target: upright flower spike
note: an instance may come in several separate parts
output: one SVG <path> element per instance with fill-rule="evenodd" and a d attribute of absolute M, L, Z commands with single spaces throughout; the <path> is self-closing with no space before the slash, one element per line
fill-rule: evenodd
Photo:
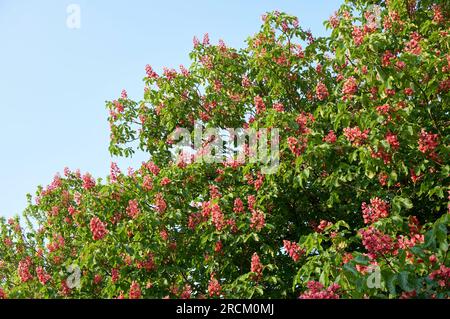
<path fill-rule="evenodd" d="M 90 222 L 90 227 L 92 234 L 92 238 L 95 240 L 100 240 L 104 238 L 107 235 L 108 231 L 106 228 L 106 223 L 102 222 L 98 217 L 93 217 Z"/>

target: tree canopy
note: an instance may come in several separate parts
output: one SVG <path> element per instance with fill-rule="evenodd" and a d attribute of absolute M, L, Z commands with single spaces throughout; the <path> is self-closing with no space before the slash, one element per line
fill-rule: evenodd
<path fill-rule="evenodd" d="M 130 156 L 137 150 L 147 152 L 150 160 L 134 170 L 124 173 L 113 163 L 107 180 L 95 179 L 89 174 L 66 169 L 46 187 L 40 187 L 24 213 L 24 218 L 0 219 L 0 298 L 411 298 L 448 298 L 450 283 L 448 252 L 448 228 L 450 220 L 449 106 L 450 70 L 448 2 L 433 0 L 405 1 L 354 0 L 345 2 L 324 25 L 331 31 L 328 37 L 316 37 L 302 27 L 297 18 L 281 12 L 263 14 L 261 29 L 248 39 L 244 48 L 234 49 L 222 42 L 211 44 L 207 33 L 200 41 L 195 37 L 190 65 L 179 70 L 166 68 L 159 74 L 148 64 L 145 69 L 145 89 L 142 100 L 133 101 L 124 90 L 116 100 L 107 102 L 111 134 L 110 153 L 119 156 Z M 198 161 L 174 152 L 173 132 L 183 127 L 193 133 L 197 122 L 203 128 L 228 128 L 279 129 L 279 165 L 273 174 L 262 174 L 262 162 L 236 161 L 235 154 L 227 152 L 222 163 Z M 213 139 L 203 139 L 194 159 L 207 149 Z"/>

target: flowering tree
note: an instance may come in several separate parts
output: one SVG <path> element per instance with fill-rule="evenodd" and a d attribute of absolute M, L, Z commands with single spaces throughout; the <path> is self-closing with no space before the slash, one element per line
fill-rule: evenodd
<path fill-rule="evenodd" d="M 150 160 L 134 171 L 123 174 L 113 162 L 107 181 L 95 180 L 91 175 L 65 169 L 63 176 L 57 175 L 49 186 L 40 188 L 24 213 L 25 224 L 18 219 L 0 220 L 0 298 L 257 298 L 406 298 L 411 297 L 448 298 L 450 283 L 448 252 L 448 227 L 450 222 L 449 109 L 450 70 L 448 2 L 433 0 L 408 1 L 352 0 L 345 3 L 325 24 L 332 31 L 329 37 L 317 38 L 301 28 L 296 18 L 279 12 L 264 14 L 261 30 L 248 39 L 246 47 L 239 50 L 227 47 L 223 40 L 214 46 L 206 33 L 202 42 L 194 38 L 191 66 L 165 70 L 160 75 L 147 65 L 144 98 L 140 101 L 132 101 L 124 90 L 119 99 L 107 103 L 111 133 L 110 153 L 128 157 L 137 149 L 148 153 Z M 192 131 L 197 122 L 203 127 L 280 129 L 280 162 L 274 174 L 262 174 L 260 162 L 242 162 L 229 155 L 224 163 L 192 161 L 182 153 L 176 157 L 171 133 L 182 127 Z M 203 152 L 213 139 L 204 139 L 194 158 Z"/>

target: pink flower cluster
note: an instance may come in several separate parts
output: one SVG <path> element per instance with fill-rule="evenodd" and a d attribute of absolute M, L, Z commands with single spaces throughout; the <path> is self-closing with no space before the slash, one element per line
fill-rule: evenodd
<path fill-rule="evenodd" d="M 387 185 L 387 181 L 389 176 L 385 173 L 383 172 L 379 174 L 378 179 L 381 186 L 385 186 Z"/>
<path fill-rule="evenodd" d="M 263 266 L 260 261 L 260 259 L 257 253 L 256 252 L 252 255 L 251 262 L 251 272 L 255 274 L 256 275 L 256 279 L 258 279 L 262 276 Z"/>
<path fill-rule="evenodd" d="M 142 294 L 140 286 L 136 281 L 133 281 L 130 286 L 129 295 L 129 299 L 140 299 L 142 296 Z"/>
<path fill-rule="evenodd" d="M 212 221 L 217 230 L 220 231 L 224 228 L 226 224 L 225 223 L 224 216 L 221 210 L 219 205 L 215 203 L 214 202 L 211 206 L 211 215 Z"/>
<path fill-rule="evenodd" d="M 96 183 L 93 177 L 88 173 L 87 173 L 82 177 L 83 183 L 82 187 L 87 190 L 92 189 L 94 186 L 95 188 Z"/>
<path fill-rule="evenodd" d="M 353 40 L 356 46 L 362 45 L 364 37 L 365 34 L 363 29 L 356 26 L 354 26 L 353 29 L 352 34 Z"/>
<path fill-rule="evenodd" d="M 95 274 L 94 277 L 93 281 L 94 285 L 96 285 L 100 284 L 102 280 L 102 276 L 99 274 Z"/>
<path fill-rule="evenodd" d="M 392 149 L 397 150 L 399 149 L 400 145 L 396 134 L 389 132 L 387 132 L 385 138 L 387 142 L 388 142 Z"/>
<path fill-rule="evenodd" d="M 259 114 L 265 111 L 266 107 L 262 98 L 259 95 L 254 98 L 254 102 L 257 114 Z"/>
<path fill-rule="evenodd" d="M 383 54 L 382 59 L 382 65 L 383 67 L 387 67 L 391 64 L 391 60 L 395 59 L 395 55 L 390 51 L 388 50 Z"/>
<path fill-rule="evenodd" d="M 364 223 L 368 224 L 373 223 L 382 218 L 385 218 L 389 216 L 389 204 L 386 202 L 377 197 L 370 199 L 370 203 L 369 205 L 365 202 L 363 202 L 361 208 L 362 208 Z"/>
<path fill-rule="evenodd" d="M 361 230 L 360 233 L 362 236 L 362 242 L 368 252 L 368 256 L 373 259 L 375 259 L 379 256 L 386 255 L 392 253 L 395 249 L 395 245 L 392 239 L 389 235 L 385 234 L 371 226 L 366 229 Z"/>
<path fill-rule="evenodd" d="M 219 296 L 220 296 L 221 291 L 221 287 L 220 284 L 216 278 L 214 273 L 212 273 L 210 277 L 210 280 L 208 286 L 208 292 L 210 297 Z"/>
<path fill-rule="evenodd" d="M 284 240 L 283 243 L 284 248 L 290 257 L 296 262 L 300 259 L 300 258 L 305 252 L 296 242 L 292 242 L 287 240 Z"/>
<path fill-rule="evenodd" d="M 153 182 L 152 178 L 148 175 L 145 175 L 143 179 L 143 182 L 142 186 L 145 190 L 149 191 L 153 189 Z"/>
<path fill-rule="evenodd" d="M 162 213 L 164 213 L 167 208 L 167 205 L 165 201 L 162 193 L 157 193 L 155 196 L 155 203 L 157 212 Z"/>
<path fill-rule="evenodd" d="M 336 142 L 337 138 L 337 137 L 334 131 L 332 130 L 331 129 L 328 133 L 323 139 L 324 142 L 332 144 Z"/>
<path fill-rule="evenodd" d="M 220 240 L 216 242 L 214 248 L 214 252 L 218 253 L 222 251 L 223 247 L 222 240 L 221 242 Z"/>
<path fill-rule="evenodd" d="M 189 299 L 191 298 L 192 290 L 191 286 L 188 284 L 187 283 L 184 287 L 182 292 L 180 296 L 181 299 Z"/>
<path fill-rule="evenodd" d="M 397 239 L 398 248 L 406 250 L 405 249 L 411 248 L 415 246 L 424 242 L 424 235 L 420 234 L 412 234 L 410 239 L 407 236 L 399 235 Z"/>
<path fill-rule="evenodd" d="M 364 141 L 368 138 L 368 135 L 370 131 L 367 129 L 363 131 L 361 131 L 359 127 L 356 126 L 351 128 L 350 127 L 344 128 L 343 132 L 348 141 L 352 142 L 353 147 L 354 146 L 358 146 L 362 145 Z"/>
<path fill-rule="evenodd" d="M 278 112 L 283 112 L 284 110 L 284 105 L 281 103 L 274 103 L 273 105 L 273 109 Z"/>
<path fill-rule="evenodd" d="M 314 114 L 308 113 L 303 112 L 297 116 L 295 120 L 296 122 L 299 126 L 298 133 L 301 134 L 308 134 L 310 133 L 310 129 L 308 128 L 308 124 L 311 124 L 315 122 L 315 119 L 313 115 Z"/>
<path fill-rule="evenodd" d="M 233 211 L 236 213 L 243 213 L 244 211 L 244 206 L 243 202 L 240 198 L 236 198 L 234 201 L 234 206 Z"/>
<path fill-rule="evenodd" d="M 126 211 L 129 217 L 130 217 L 133 219 L 137 218 L 140 213 L 139 205 L 137 200 L 129 200 L 128 205 L 126 209 Z"/>
<path fill-rule="evenodd" d="M 154 175 L 157 176 L 159 173 L 160 172 L 160 168 L 154 163 L 150 161 L 146 163 L 145 164 L 146 168 Z"/>
<path fill-rule="evenodd" d="M 305 150 L 307 146 L 307 141 L 309 140 L 305 137 L 301 137 L 298 139 L 295 137 L 291 137 L 293 136 L 289 137 L 288 136 L 287 143 L 288 141 L 288 146 L 292 153 L 296 156 L 300 156 Z"/>
<path fill-rule="evenodd" d="M 158 79 L 158 74 L 155 72 L 154 71 L 150 65 L 146 65 L 145 69 L 147 77 L 150 79 Z"/>
<path fill-rule="evenodd" d="M 120 273 L 118 268 L 113 268 L 111 271 L 111 279 L 113 283 L 119 282 L 118 281 L 120 277 Z"/>
<path fill-rule="evenodd" d="M 148 271 L 154 270 L 156 267 L 156 265 L 154 259 L 154 255 L 151 253 L 149 253 L 145 259 L 136 263 L 136 267 L 139 269 L 144 269 Z"/>
<path fill-rule="evenodd" d="M 27 257 L 21 260 L 18 265 L 18 274 L 22 282 L 27 282 L 27 281 L 32 279 L 33 277 L 30 272 L 30 268 L 32 264 L 31 258 L 28 255 Z"/>
<path fill-rule="evenodd" d="M 381 105 L 376 107 L 376 111 L 381 115 L 388 114 L 390 112 L 390 108 L 391 108 L 389 104 L 383 104 L 385 105 Z"/>
<path fill-rule="evenodd" d="M 319 82 L 316 86 L 316 96 L 319 101 L 322 101 L 326 99 L 329 95 L 329 93 L 325 84 L 321 82 Z"/>
<path fill-rule="evenodd" d="M 336 28 L 338 27 L 340 23 L 340 19 L 336 11 L 329 19 L 329 22 L 332 28 Z"/>
<path fill-rule="evenodd" d="M 390 163 L 392 159 L 392 155 L 386 151 L 385 151 L 384 147 L 380 146 L 379 146 L 377 151 L 376 151 L 371 148 L 370 147 L 371 153 L 371 157 L 373 158 L 382 159 L 385 165 Z"/>
<path fill-rule="evenodd" d="M 113 162 L 111 163 L 110 172 L 110 179 L 111 183 L 116 183 L 119 175 L 121 174 L 121 172 L 117 164 Z"/>
<path fill-rule="evenodd" d="M 319 224 L 315 229 L 316 232 L 321 233 L 327 228 L 333 225 L 333 223 L 329 221 L 325 220 L 321 220 Z"/>
<path fill-rule="evenodd" d="M 424 129 L 422 129 L 419 138 L 418 145 L 419 143 L 418 149 L 423 153 L 428 153 L 433 154 L 435 149 L 438 145 L 438 134 L 435 134 L 429 133 Z"/>
<path fill-rule="evenodd" d="M 308 290 L 304 292 L 304 293 L 300 295 L 299 299 L 338 299 L 340 298 L 338 292 L 340 288 L 339 284 L 334 283 L 329 286 L 329 287 L 325 289 L 325 287 L 319 282 L 315 281 L 311 281 L 307 283 L 307 286 Z"/>
<path fill-rule="evenodd" d="M 444 13 L 443 15 L 442 9 L 440 5 L 435 4 L 435 5 L 432 6 L 433 14 L 433 22 L 437 23 L 438 24 L 443 23 L 445 20 Z"/>
<path fill-rule="evenodd" d="M 350 99 L 358 90 L 358 86 L 355 78 L 354 77 L 350 77 L 346 79 L 343 85 L 342 92 L 344 96 L 343 95 L 343 100 Z"/>
<path fill-rule="evenodd" d="M 53 237 L 53 241 L 52 241 L 47 244 L 47 249 L 50 251 L 48 252 L 53 252 L 59 249 L 61 249 L 65 246 L 65 242 L 64 237 L 60 234 L 54 234 Z"/>
<path fill-rule="evenodd" d="M 95 240 L 100 240 L 105 237 L 108 232 L 108 231 L 106 228 L 106 223 L 104 223 L 97 217 L 93 217 L 90 222 L 90 229 L 92 233 L 94 241 Z"/>
<path fill-rule="evenodd" d="M 436 270 L 432 272 L 428 277 L 432 280 L 436 280 L 440 286 L 444 288 L 446 287 L 450 287 L 450 267 L 446 267 L 446 266 L 442 264 L 439 269 Z"/>
<path fill-rule="evenodd" d="M 167 79 L 168 81 L 172 81 L 177 75 L 177 73 L 175 69 L 169 69 L 165 67 L 163 69 L 163 74 Z"/>
<path fill-rule="evenodd" d="M 416 32 L 414 32 L 410 34 L 410 39 L 405 45 L 405 51 L 414 55 L 420 55 L 421 53 L 421 47 L 419 42 L 421 38 L 419 34 Z"/>
<path fill-rule="evenodd" d="M 247 88 L 251 86 L 251 83 L 247 75 L 243 75 L 242 78 L 242 79 L 241 83 L 244 88 Z"/>
<path fill-rule="evenodd" d="M 255 231 L 260 231 L 265 225 L 265 217 L 264 213 L 258 210 L 252 210 L 252 215 L 250 219 L 251 224 L 250 225 L 251 228 L 257 230 Z"/>

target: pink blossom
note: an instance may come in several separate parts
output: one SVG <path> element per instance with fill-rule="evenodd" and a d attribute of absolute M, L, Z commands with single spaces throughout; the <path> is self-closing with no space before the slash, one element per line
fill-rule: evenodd
<path fill-rule="evenodd" d="M 28 255 L 27 257 L 21 260 L 18 265 L 18 273 L 20 278 L 22 282 L 26 282 L 32 279 L 33 279 L 33 277 L 30 272 L 30 268 L 32 264 L 31 258 Z"/>
<path fill-rule="evenodd" d="M 251 83 L 249 79 L 245 74 L 244 76 L 243 74 L 241 83 L 243 87 L 247 88 L 251 86 Z"/>
<path fill-rule="evenodd" d="M 400 145 L 398 141 L 397 135 L 390 132 L 387 132 L 386 136 L 385 137 L 386 140 L 393 149 L 395 150 L 399 149 Z"/>
<path fill-rule="evenodd" d="M 0 287 L 0 300 L 3 299 L 7 299 L 7 296 L 5 291 Z"/>
<path fill-rule="evenodd" d="M 155 72 L 154 71 L 151 66 L 147 64 L 145 68 L 146 74 L 149 79 L 156 79 L 158 78 L 158 74 Z"/>
<path fill-rule="evenodd" d="M 273 105 L 273 109 L 278 112 L 282 112 L 284 111 L 284 107 L 282 103 L 274 103 Z"/>
<path fill-rule="evenodd" d="M 155 196 L 155 203 L 157 212 L 162 213 L 164 213 L 167 207 L 167 205 L 165 201 L 162 193 L 157 193 Z"/>
<path fill-rule="evenodd" d="M 265 111 L 266 107 L 264 103 L 262 98 L 259 95 L 254 98 L 254 102 L 256 109 L 257 114 L 258 114 Z"/>
<path fill-rule="evenodd" d="M 343 85 L 342 92 L 344 96 L 343 98 L 344 100 L 349 98 L 355 94 L 358 90 L 358 86 L 355 78 L 354 77 L 350 77 L 346 79 Z"/>
<path fill-rule="evenodd" d="M 257 253 L 256 252 L 252 255 L 251 262 L 251 272 L 256 274 L 256 279 L 258 279 L 262 276 L 263 266 Z"/>
<path fill-rule="evenodd" d="M 113 268 L 111 271 L 111 279 L 113 283 L 119 282 L 118 281 L 120 277 L 120 273 L 118 268 Z"/>
<path fill-rule="evenodd" d="M 217 230 L 220 231 L 224 228 L 225 225 L 224 216 L 218 204 L 214 203 L 211 207 L 211 213 L 212 221 Z"/>
<path fill-rule="evenodd" d="M 106 228 L 106 223 L 104 223 L 97 217 L 93 217 L 90 222 L 90 228 L 93 235 L 93 239 L 95 240 L 99 240 L 105 237 L 108 232 L 108 231 Z"/>
<path fill-rule="evenodd" d="M 184 287 L 182 292 L 180 296 L 181 299 L 189 299 L 191 298 L 192 290 L 191 286 L 188 284 L 187 283 Z"/>
<path fill-rule="evenodd" d="M 255 231 L 260 231 L 265 225 L 265 216 L 263 212 L 255 210 L 253 210 L 252 215 L 250 219 L 251 223 L 250 226 L 251 228 L 257 230 Z"/>
<path fill-rule="evenodd" d="M 369 129 L 365 130 L 362 132 L 359 127 L 356 126 L 351 128 L 350 127 L 344 128 L 343 132 L 348 141 L 352 142 L 353 147 L 354 146 L 359 146 L 363 144 L 363 143 L 368 137 Z"/>
<path fill-rule="evenodd" d="M 300 139 L 298 139 L 294 137 L 288 137 L 287 142 L 288 142 L 288 146 L 291 151 L 294 155 L 299 156 L 306 150 L 307 145 L 307 141 L 308 141 L 306 137 L 300 137 Z"/>
<path fill-rule="evenodd" d="M 321 82 L 319 82 L 316 86 L 316 96 L 318 100 L 322 101 L 326 99 L 329 95 L 329 93 L 325 84 Z"/>
<path fill-rule="evenodd" d="M 324 142 L 332 144 L 336 142 L 337 138 L 333 130 L 330 130 L 328 133 L 323 139 Z"/>
<path fill-rule="evenodd" d="M 405 45 L 405 51 L 414 55 L 420 55 L 421 53 L 421 47 L 419 42 L 421 38 L 419 34 L 416 32 L 412 32 L 410 35 L 410 39 Z"/>
<path fill-rule="evenodd" d="M 288 254 L 294 261 L 296 263 L 305 252 L 296 242 L 292 242 L 287 240 L 283 240 L 283 244 L 284 248 Z"/>
<path fill-rule="evenodd" d="M 425 153 L 434 153 L 435 148 L 438 146 L 438 134 L 435 134 L 429 133 L 424 129 L 422 129 L 420 134 L 419 136 L 419 140 L 418 142 L 419 146 L 418 148 L 420 152 Z"/>
<path fill-rule="evenodd" d="M 214 273 L 212 273 L 210 277 L 210 280 L 208 286 L 208 292 L 210 297 L 219 296 L 220 296 L 221 291 L 221 287 L 220 284 L 216 278 Z"/>
<path fill-rule="evenodd" d="M 83 188 L 87 190 L 92 189 L 94 186 L 95 188 L 96 183 L 92 176 L 88 173 L 87 173 L 82 177 L 83 183 Z"/>
<path fill-rule="evenodd" d="M 339 295 L 338 292 L 340 288 L 339 284 L 334 283 L 329 287 L 325 289 L 325 287 L 319 282 L 313 281 L 309 281 L 307 285 L 308 290 L 304 292 L 304 293 L 300 295 L 299 299 L 339 299 Z"/>
<path fill-rule="evenodd" d="M 209 35 L 208 33 L 205 33 L 203 39 L 203 45 L 209 45 L 210 42 Z"/>
<path fill-rule="evenodd" d="M 112 162 L 111 164 L 110 173 L 110 179 L 111 183 L 116 183 L 117 181 L 118 176 L 122 173 L 121 172 L 119 168 L 116 163 Z"/>
<path fill-rule="evenodd" d="M 244 206 L 243 202 L 240 198 L 236 198 L 234 201 L 234 206 L 233 211 L 236 213 L 243 213 L 244 211 Z"/>
<path fill-rule="evenodd" d="M 140 286 L 136 281 L 132 281 L 129 292 L 129 299 L 140 299 L 142 295 Z"/>
<path fill-rule="evenodd" d="M 362 236 L 362 242 L 365 248 L 367 249 L 369 257 L 373 259 L 377 258 L 379 256 L 386 255 L 391 253 L 395 250 L 395 246 L 393 241 L 391 237 L 383 233 L 372 226 L 369 226 L 367 229 L 359 231 Z"/>
<path fill-rule="evenodd" d="M 373 223 L 382 218 L 385 218 L 389 216 L 389 207 L 388 203 L 384 201 L 377 197 L 370 199 L 370 203 L 369 205 L 365 202 L 363 202 L 361 207 L 362 209 L 364 221 L 365 224 Z"/>
<path fill-rule="evenodd" d="M 150 172 L 154 175 L 157 176 L 159 174 L 160 170 L 160 168 L 154 163 L 150 161 L 149 162 L 145 164 L 145 165 Z"/>
<path fill-rule="evenodd" d="M 139 205 L 137 200 L 136 199 L 134 200 L 129 200 L 128 205 L 126 209 L 126 211 L 129 217 L 130 217 L 133 219 L 137 218 L 140 213 Z"/>
<path fill-rule="evenodd" d="M 334 28 L 334 29 L 338 27 L 340 23 L 340 20 L 336 11 L 329 19 L 329 22 L 332 28 Z"/>
<path fill-rule="evenodd" d="M 149 191 L 153 189 L 153 182 L 152 178 L 148 175 L 146 175 L 145 177 L 144 175 L 142 187 L 146 190 Z"/>
<path fill-rule="evenodd" d="M 356 46 L 358 46 L 362 44 L 363 43 L 364 35 L 365 35 L 363 30 L 360 28 L 354 25 L 352 33 L 353 40 Z"/>

